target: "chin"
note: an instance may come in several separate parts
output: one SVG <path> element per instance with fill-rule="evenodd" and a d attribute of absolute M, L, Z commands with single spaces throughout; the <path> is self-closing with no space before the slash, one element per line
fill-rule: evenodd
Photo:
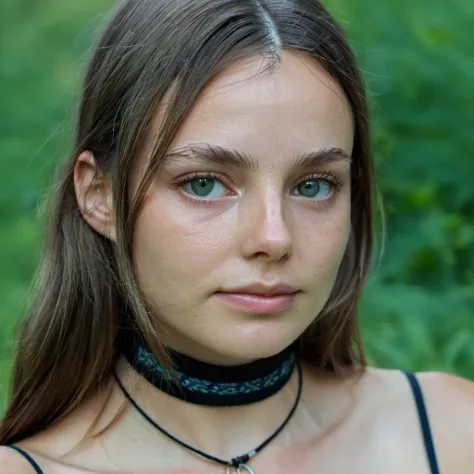
<path fill-rule="evenodd" d="M 299 334 L 294 337 L 289 337 L 290 331 L 282 331 L 277 334 L 273 331 L 269 331 L 262 333 L 258 331 L 254 333 L 240 334 L 236 333 L 235 337 L 229 340 L 228 336 L 214 340 L 212 350 L 226 361 L 239 364 L 250 362 L 259 359 L 270 357 L 277 354 L 285 349 L 290 345 L 298 338 Z"/>

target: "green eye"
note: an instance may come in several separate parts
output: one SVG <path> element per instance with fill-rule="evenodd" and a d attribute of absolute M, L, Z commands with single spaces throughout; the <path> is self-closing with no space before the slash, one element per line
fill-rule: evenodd
<path fill-rule="evenodd" d="M 296 188 L 297 194 L 307 198 L 314 199 L 323 200 L 328 198 L 331 194 L 331 183 L 325 180 L 321 179 L 308 179 L 299 184 Z"/>
<path fill-rule="evenodd" d="M 211 176 L 196 176 L 183 183 L 182 187 L 185 192 L 191 196 L 199 198 L 215 199 L 226 196 L 227 190 L 224 184 L 218 179 Z M 325 200 L 330 197 L 332 190 L 332 185 L 328 180 L 319 178 L 311 178 L 300 183 L 296 188 L 295 194 L 309 199 L 318 200 Z"/>
<path fill-rule="evenodd" d="M 217 198 L 222 197 L 226 195 L 226 190 L 222 183 L 220 183 L 217 179 L 213 178 L 201 177 L 197 177 L 185 183 L 183 186 L 184 191 L 192 196 L 196 197 L 205 198 Z"/>

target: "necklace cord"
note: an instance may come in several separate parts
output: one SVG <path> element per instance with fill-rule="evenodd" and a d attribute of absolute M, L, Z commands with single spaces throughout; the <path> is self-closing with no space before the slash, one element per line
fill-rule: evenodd
<path fill-rule="evenodd" d="M 263 442 L 256 448 L 241 456 L 235 457 L 230 462 L 205 453 L 182 441 L 177 438 L 156 423 L 137 403 L 127 391 L 114 370 L 113 375 L 121 391 L 134 408 L 155 428 L 166 436 L 180 445 L 200 456 L 212 461 L 228 466 L 237 467 L 247 462 L 250 458 L 254 456 L 265 447 L 281 432 L 291 419 L 294 414 L 301 399 L 303 380 L 302 371 L 298 360 L 296 360 L 296 365 L 299 379 L 297 396 L 291 410 L 285 419 L 272 435 Z"/>

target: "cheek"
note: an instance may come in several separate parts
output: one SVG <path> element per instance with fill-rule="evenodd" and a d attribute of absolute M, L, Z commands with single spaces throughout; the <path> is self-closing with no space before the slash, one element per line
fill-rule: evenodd
<path fill-rule="evenodd" d="M 303 210 L 296 214 L 295 225 L 299 229 L 300 239 L 300 245 L 305 251 L 311 248 L 315 256 L 322 258 L 326 257 L 330 260 L 337 258 L 338 254 L 344 251 L 348 241 L 351 229 L 351 208 L 349 191 L 346 190 L 334 207 L 324 210 L 315 212 L 312 210 Z"/>
<path fill-rule="evenodd" d="M 178 282 L 185 284 L 189 280 L 195 281 L 223 263 L 223 254 L 230 246 L 232 233 L 228 231 L 229 225 L 219 221 L 199 218 L 199 212 L 192 215 L 166 200 L 159 200 L 150 197 L 144 202 L 135 226 L 134 255 L 134 260 L 138 278 L 141 287 L 168 287 Z"/>
<path fill-rule="evenodd" d="M 304 226 L 304 230 L 301 234 L 300 246 L 301 252 L 301 264 L 305 266 L 309 271 L 311 279 L 321 285 L 325 286 L 333 283 L 336 277 L 347 247 L 349 240 L 351 228 L 350 211 L 348 209 L 343 212 L 313 219 L 312 221 L 307 220 Z"/>

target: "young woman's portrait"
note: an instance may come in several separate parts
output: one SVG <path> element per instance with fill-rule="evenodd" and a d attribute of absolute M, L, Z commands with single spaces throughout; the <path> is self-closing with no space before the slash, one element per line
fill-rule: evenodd
<path fill-rule="evenodd" d="M 391 228 L 385 226 L 384 202 L 374 149 L 377 123 L 373 122 L 366 76 L 342 23 L 318 0 L 124 0 L 109 13 L 89 57 L 80 88 L 72 149 L 68 159 L 59 159 L 43 210 L 42 245 L 27 311 L 19 324 L 9 373 L 9 394 L 0 424 L 0 472 L 7 474 L 349 474 L 472 474 L 474 470 L 474 385 L 467 376 L 443 366 L 385 365 L 370 357 L 360 325 L 361 300 L 373 272 L 384 265 L 383 247 L 391 248 Z M 401 311 L 406 301 L 399 296 L 393 304 Z M 376 341 L 379 330 L 372 329 L 369 340 Z"/>

